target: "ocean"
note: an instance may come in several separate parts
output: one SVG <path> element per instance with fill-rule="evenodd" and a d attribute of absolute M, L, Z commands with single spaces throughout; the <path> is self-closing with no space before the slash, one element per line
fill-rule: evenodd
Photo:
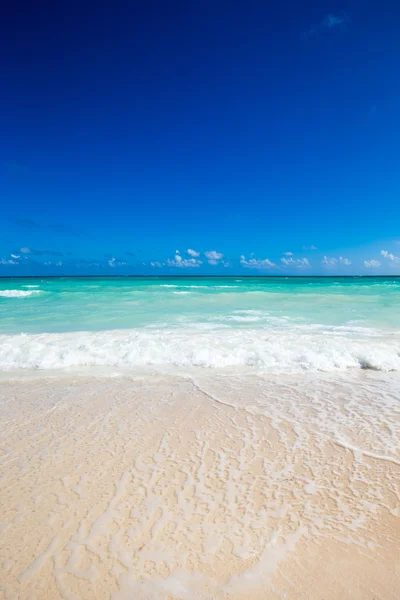
<path fill-rule="evenodd" d="M 89 369 L 95 367 L 123 370 L 134 374 L 142 369 L 163 370 L 180 368 L 241 369 L 245 371 L 271 373 L 335 372 L 353 369 L 370 369 L 387 372 L 400 370 L 400 277 L 233 277 L 104 277 L 18 278 L 0 279 L 0 371 Z"/>

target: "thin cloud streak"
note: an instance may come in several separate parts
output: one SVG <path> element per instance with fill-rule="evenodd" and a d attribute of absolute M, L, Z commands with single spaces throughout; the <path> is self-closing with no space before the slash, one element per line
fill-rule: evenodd
<path fill-rule="evenodd" d="M 318 23 L 310 26 L 310 28 L 303 33 L 303 37 L 307 38 L 316 34 L 326 32 L 333 31 L 337 31 L 342 32 L 346 31 L 350 22 L 350 18 L 347 14 L 337 15 L 329 13 Z"/>

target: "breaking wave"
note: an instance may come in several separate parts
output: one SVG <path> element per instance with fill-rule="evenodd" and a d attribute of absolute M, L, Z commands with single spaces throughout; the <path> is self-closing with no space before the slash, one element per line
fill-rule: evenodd
<path fill-rule="evenodd" d="M 137 368 L 148 366 L 164 368 L 170 366 L 214 368 L 245 367 L 271 373 L 298 373 L 310 371 L 335 371 L 366 368 L 382 371 L 400 371 L 400 346 L 398 338 L 350 337 L 337 332 L 333 335 L 316 331 L 308 332 L 300 328 L 294 332 L 281 329 L 270 330 L 242 329 L 195 330 L 147 329 L 119 330 L 96 332 L 81 332 L 5 335 L 0 335 L 0 370 L 23 369 L 60 369 L 73 367 L 116 366 Z"/>
<path fill-rule="evenodd" d="M 1 290 L 0 293 L 0 297 L 7 297 L 12 298 L 21 297 L 25 297 L 40 293 L 40 290 Z"/>

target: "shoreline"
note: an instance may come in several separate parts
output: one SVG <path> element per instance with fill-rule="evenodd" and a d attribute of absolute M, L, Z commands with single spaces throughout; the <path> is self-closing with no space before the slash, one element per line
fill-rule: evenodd
<path fill-rule="evenodd" d="M 397 560 L 400 544 L 400 467 L 389 443 L 398 421 L 379 397 L 379 390 L 398 385 L 398 376 L 364 372 L 365 387 L 347 384 L 345 375 L 332 374 L 318 386 L 324 402 L 309 396 L 319 380 L 315 376 L 245 377 L 198 372 L 196 376 L 144 375 L 140 378 L 71 376 L 1 381 L 1 406 L 4 428 L 1 492 L 0 592 L 4 597 L 52 599 L 211 599 L 233 600 L 307 597 L 312 600 L 345 598 L 396 600 L 400 570 Z M 355 451 L 339 445 L 335 432 L 354 441 Z M 372 407 L 357 404 L 357 393 L 376 402 Z M 304 378 L 309 379 L 311 387 L 304 387 Z"/>

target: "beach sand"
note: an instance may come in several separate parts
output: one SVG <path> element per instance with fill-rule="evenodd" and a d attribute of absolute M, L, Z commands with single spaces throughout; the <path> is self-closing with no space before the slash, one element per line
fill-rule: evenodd
<path fill-rule="evenodd" d="M 396 600 L 400 597 L 400 460 L 384 449 L 384 438 L 394 429 L 387 416 L 378 412 L 374 422 L 367 413 L 354 415 L 346 395 L 346 381 L 327 380 L 322 387 L 325 402 L 310 401 L 298 376 L 265 381 L 260 378 L 225 378 L 203 373 L 195 378 L 156 375 L 139 378 L 70 376 L 0 381 L 2 423 L 0 525 L 0 599 L 46 600 L 227 599 Z M 385 385 L 384 374 L 365 374 L 368 392 L 379 401 L 379 390 Z"/>

